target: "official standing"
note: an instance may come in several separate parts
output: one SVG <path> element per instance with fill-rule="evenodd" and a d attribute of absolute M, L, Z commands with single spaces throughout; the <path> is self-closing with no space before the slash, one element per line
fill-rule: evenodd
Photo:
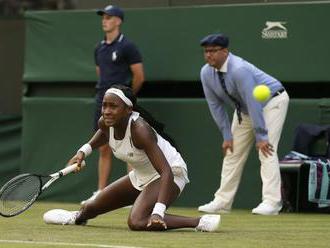
<path fill-rule="evenodd" d="M 250 150 L 254 142 L 258 151 L 261 165 L 260 170 L 262 182 L 262 202 L 252 210 L 252 214 L 271 215 L 277 215 L 282 207 L 281 196 L 281 181 L 277 151 L 282 129 L 286 116 L 289 101 L 289 97 L 282 84 L 277 80 L 243 59 L 229 52 L 229 38 L 223 34 L 211 34 L 202 39 L 200 44 L 204 49 L 204 56 L 206 63 L 201 70 L 201 80 L 206 99 L 213 118 L 222 134 L 224 140 L 222 146 L 224 157 L 222 168 L 220 188 L 216 192 L 212 201 L 199 207 L 197 210 L 210 213 L 225 212 L 230 212 L 240 181 L 242 172 Z M 271 98 L 265 102 L 257 102 L 253 97 L 253 91 L 254 87 L 261 84 L 268 86 L 271 91 Z M 226 104 L 232 106 L 235 110 L 231 124 L 224 107 Z"/>

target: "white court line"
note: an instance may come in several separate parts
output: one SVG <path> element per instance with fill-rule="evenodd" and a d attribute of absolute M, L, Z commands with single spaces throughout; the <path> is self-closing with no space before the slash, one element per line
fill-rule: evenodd
<path fill-rule="evenodd" d="M 32 241 L 14 240 L 0 240 L 0 243 L 12 243 L 25 244 L 44 245 L 63 246 L 71 246 L 90 247 L 111 248 L 140 248 L 142 247 L 130 246 L 119 246 L 113 245 L 97 244 L 79 243 L 74 243 L 56 242 L 46 242 Z"/>

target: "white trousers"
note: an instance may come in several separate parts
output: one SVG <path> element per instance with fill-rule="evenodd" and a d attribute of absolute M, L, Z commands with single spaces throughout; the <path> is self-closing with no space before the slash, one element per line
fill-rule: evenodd
<path fill-rule="evenodd" d="M 269 143 L 273 145 L 274 152 L 272 156 L 265 157 L 260 151 L 259 154 L 259 159 L 261 163 L 260 171 L 262 182 L 262 201 L 275 206 L 281 206 L 281 181 L 278 158 L 277 151 L 283 125 L 286 117 L 289 100 L 289 95 L 284 91 L 283 93 L 271 99 L 263 109 L 263 113 L 268 133 Z M 221 182 L 220 187 L 215 194 L 215 200 L 221 202 L 222 207 L 230 210 L 240 182 L 243 169 L 252 146 L 255 144 L 255 135 L 251 120 L 248 115 L 242 114 L 242 121 L 239 125 L 236 110 L 233 117 L 232 129 L 233 141 L 233 153 L 229 154 L 224 157 L 221 175 Z"/>

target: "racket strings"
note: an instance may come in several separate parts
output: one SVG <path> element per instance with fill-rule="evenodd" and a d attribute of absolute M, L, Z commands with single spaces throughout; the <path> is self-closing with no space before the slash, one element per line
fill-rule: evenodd
<path fill-rule="evenodd" d="M 0 198 L 0 213 L 5 216 L 13 216 L 23 211 L 29 207 L 35 201 L 39 194 L 41 189 L 41 180 L 38 176 L 32 175 L 24 175 L 15 178 L 10 181 L 1 189 Z"/>

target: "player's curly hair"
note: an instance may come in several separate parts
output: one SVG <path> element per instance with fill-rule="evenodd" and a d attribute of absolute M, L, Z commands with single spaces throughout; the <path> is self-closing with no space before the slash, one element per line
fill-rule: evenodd
<path fill-rule="evenodd" d="M 133 110 L 140 113 L 140 116 L 152 127 L 156 130 L 158 134 L 159 134 L 168 141 L 173 146 L 179 151 L 178 147 L 175 142 L 171 137 L 171 136 L 167 134 L 164 130 L 166 125 L 156 120 L 152 115 L 152 114 L 137 104 L 137 98 L 133 92 L 131 88 L 123 85 L 116 84 L 111 86 L 111 88 L 115 88 L 119 89 L 124 93 L 126 97 L 130 99 L 133 104 Z"/>

